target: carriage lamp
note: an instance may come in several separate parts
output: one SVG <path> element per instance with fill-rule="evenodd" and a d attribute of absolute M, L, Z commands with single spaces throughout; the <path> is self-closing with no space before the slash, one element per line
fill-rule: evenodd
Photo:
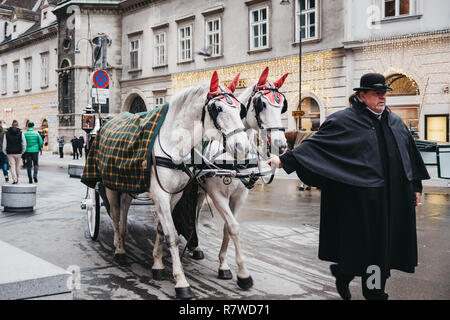
<path fill-rule="evenodd" d="M 280 5 L 289 5 L 290 3 L 290 1 L 288 0 L 281 0 L 280 3 Z"/>
<path fill-rule="evenodd" d="M 87 106 L 85 110 L 85 113 L 82 114 L 82 128 L 85 132 L 89 134 L 94 128 L 95 124 L 95 115 L 94 110 L 91 106 Z"/>

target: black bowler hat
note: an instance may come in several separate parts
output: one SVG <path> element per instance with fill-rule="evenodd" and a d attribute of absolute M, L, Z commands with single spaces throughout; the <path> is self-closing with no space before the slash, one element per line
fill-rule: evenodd
<path fill-rule="evenodd" d="M 378 91 L 392 91 L 392 89 L 387 86 L 385 77 L 381 74 L 375 73 L 370 73 L 363 75 L 360 80 L 360 86 L 359 88 L 355 88 L 352 90 L 359 91 L 371 90 Z"/>

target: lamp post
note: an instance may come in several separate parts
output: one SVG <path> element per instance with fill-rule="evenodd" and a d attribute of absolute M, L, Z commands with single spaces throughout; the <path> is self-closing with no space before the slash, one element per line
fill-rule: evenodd
<path fill-rule="evenodd" d="M 302 74 L 302 45 L 301 26 L 300 27 L 301 19 L 301 14 L 302 12 L 301 3 L 299 3 L 299 22 L 298 26 L 299 46 L 299 108 L 301 111 L 301 105 L 302 99 L 301 94 Z M 285 5 L 290 5 L 290 1 L 288 0 L 281 0 L 279 5 L 287 6 Z M 299 118 L 299 129 L 301 129 L 302 128 L 301 123 L 301 118 Z M 294 4 L 294 9 L 295 7 L 295 2 Z M 297 32 L 297 30 L 294 31 Z M 294 0 L 297 1 L 299 0 Z"/>

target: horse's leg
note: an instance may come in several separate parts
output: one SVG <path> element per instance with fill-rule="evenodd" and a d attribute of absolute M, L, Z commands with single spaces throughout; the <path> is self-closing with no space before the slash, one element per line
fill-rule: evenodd
<path fill-rule="evenodd" d="M 227 251 L 230 238 L 229 233 L 227 229 L 227 224 L 224 224 L 223 231 L 223 238 L 221 248 L 219 254 L 219 268 L 218 275 L 219 279 L 227 280 L 232 279 L 232 273 L 230 268 L 227 262 Z"/>
<path fill-rule="evenodd" d="M 128 232 L 127 225 L 127 217 L 129 209 L 131 204 L 132 198 L 129 194 L 123 193 L 120 196 L 120 223 L 119 228 L 120 232 L 120 236 L 122 240 L 123 244 L 124 244 Z"/>
<path fill-rule="evenodd" d="M 206 198 L 206 194 L 203 190 L 198 193 L 196 216 L 196 217 L 200 217 L 200 212 L 202 208 L 204 202 Z M 194 247 L 192 258 L 196 260 L 200 260 L 204 259 L 204 254 L 202 249 L 200 246 L 200 239 L 198 236 L 198 245 L 195 249 Z M 196 226 L 197 236 L 198 234 L 198 219 L 196 219 Z"/>
<path fill-rule="evenodd" d="M 123 243 L 123 239 L 120 232 L 120 215 L 119 196 L 118 192 L 105 187 L 106 196 L 110 205 L 110 214 L 113 221 L 114 237 L 115 256 L 121 255 L 125 254 Z"/>
<path fill-rule="evenodd" d="M 221 249 L 221 254 L 219 254 L 219 259 L 224 259 L 221 261 L 225 261 L 226 251 L 228 244 L 226 237 L 226 233 L 227 231 L 235 246 L 236 256 L 236 261 L 238 266 L 237 281 L 238 285 L 243 289 L 250 289 L 253 285 L 253 281 L 245 264 L 245 258 L 240 247 L 239 234 L 240 228 L 239 224 L 235 218 L 232 210 L 239 210 L 246 198 L 247 192 L 244 190 L 238 188 L 233 194 L 235 196 L 231 199 L 219 193 L 212 193 L 211 196 L 217 209 L 221 215 L 225 222 L 226 226 L 224 229 L 224 238 Z"/>
<path fill-rule="evenodd" d="M 175 286 L 176 296 L 179 299 L 189 299 L 193 298 L 193 295 L 184 274 L 179 255 L 178 244 L 178 238 L 171 214 L 170 195 L 160 190 L 152 192 L 153 198 L 160 223 L 165 236 L 165 240 L 169 248 L 170 253 L 171 253 L 173 269 L 173 276 L 176 282 Z"/>
<path fill-rule="evenodd" d="M 163 262 L 163 239 L 164 235 L 162 227 L 160 222 L 158 222 L 156 237 L 153 251 L 153 255 L 154 263 L 153 261 L 152 271 L 153 279 L 156 280 L 162 280 L 163 276 L 164 265 Z"/>

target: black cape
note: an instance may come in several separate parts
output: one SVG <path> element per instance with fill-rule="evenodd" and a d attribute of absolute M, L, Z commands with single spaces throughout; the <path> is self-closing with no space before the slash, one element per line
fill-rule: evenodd
<path fill-rule="evenodd" d="M 351 107 L 330 116 L 322 125 L 319 131 L 296 148 L 280 157 L 284 168 L 289 173 L 296 171 L 300 179 L 307 184 L 321 188 L 321 213 L 319 243 L 319 259 L 339 263 L 343 273 L 361 276 L 366 272 L 368 265 L 378 265 L 385 277 L 390 275 L 390 269 L 396 269 L 412 273 L 417 263 L 417 243 L 415 217 L 414 192 L 421 192 L 421 180 L 430 178 L 408 129 L 399 117 L 386 108 L 380 121 L 360 102 Z"/>

